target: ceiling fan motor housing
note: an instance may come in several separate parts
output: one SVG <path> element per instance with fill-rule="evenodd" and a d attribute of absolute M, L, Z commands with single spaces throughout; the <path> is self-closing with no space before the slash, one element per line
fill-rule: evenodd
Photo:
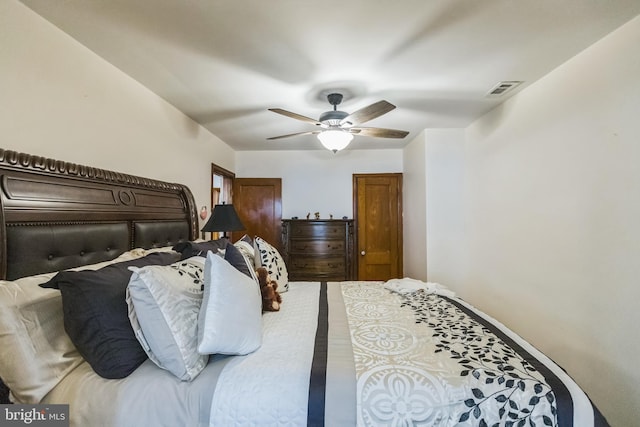
<path fill-rule="evenodd" d="M 328 102 L 334 107 L 333 111 L 328 111 L 321 114 L 318 121 L 324 124 L 329 126 L 334 127 L 340 126 L 340 121 L 349 115 L 347 113 L 342 111 L 338 111 L 337 107 L 342 101 L 343 95 L 339 93 L 331 93 L 327 95 Z"/>
<path fill-rule="evenodd" d="M 341 120 L 348 116 L 348 113 L 341 111 L 327 111 L 320 115 L 319 121 L 325 124 L 332 126 L 338 126 Z"/>

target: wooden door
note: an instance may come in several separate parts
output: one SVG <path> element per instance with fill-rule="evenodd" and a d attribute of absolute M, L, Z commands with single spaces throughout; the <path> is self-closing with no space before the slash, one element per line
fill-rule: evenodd
<path fill-rule="evenodd" d="M 357 274 L 358 280 L 385 280 L 402 277 L 403 272 L 402 233 L 402 174 L 353 174 L 354 202 L 354 215 L 356 222 Z"/>
<path fill-rule="evenodd" d="M 233 185 L 233 203 L 246 230 L 232 233 L 232 242 L 240 238 L 246 233 L 249 237 L 259 236 L 282 252 L 281 222 L 282 216 L 281 191 L 281 178 L 235 178 Z"/>

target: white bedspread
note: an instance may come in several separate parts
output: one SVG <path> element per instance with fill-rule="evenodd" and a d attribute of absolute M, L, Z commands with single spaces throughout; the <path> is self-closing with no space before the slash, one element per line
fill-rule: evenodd
<path fill-rule="evenodd" d="M 227 426 L 306 426 L 309 383 L 309 376 L 313 355 L 318 313 L 318 300 L 320 285 L 315 283 L 290 283 L 289 291 L 282 294 L 283 302 L 280 312 L 268 312 L 263 315 L 263 345 L 257 352 L 244 356 L 236 357 L 227 364 L 219 379 L 213 398 L 211 408 L 210 426 L 222 427 Z"/>

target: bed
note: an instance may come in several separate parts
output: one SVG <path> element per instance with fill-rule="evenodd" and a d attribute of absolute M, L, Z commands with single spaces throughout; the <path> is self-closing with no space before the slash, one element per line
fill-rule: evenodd
<path fill-rule="evenodd" d="M 413 425 L 444 426 L 605 426 L 606 421 L 570 376 L 543 354 L 500 323 L 474 308 L 442 285 L 405 278 L 381 282 L 288 282 L 286 268 L 276 249 L 256 236 L 234 243 L 199 241 L 195 202 L 187 187 L 0 149 L 0 235 L 2 243 L 0 271 L 0 374 L 5 392 L 2 403 L 69 404 L 71 426 L 241 426 L 264 425 L 290 426 Z M 93 328 L 94 323 L 111 322 L 103 313 L 78 313 L 95 303 L 100 311 L 114 295 L 99 292 L 101 283 L 86 289 L 75 281 L 104 274 L 128 274 L 126 297 L 118 296 L 118 322 L 126 325 L 128 341 L 118 335 L 105 345 L 109 331 Z M 153 323 L 137 302 L 157 289 L 171 309 L 176 321 L 165 328 L 173 340 L 160 350 L 148 340 Z M 261 312 L 259 290 L 246 266 L 267 266 L 280 286 L 282 301 L 280 312 Z M 173 295 L 158 277 L 177 277 L 191 281 Z M 180 363 L 162 353 L 169 346 L 179 354 Z M 219 244 L 219 250 L 186 252 Z M 81 325 L 69 323 L 76 314 L 82 319 Z M 96 356 L 94 348 L 107 349 Z"/>

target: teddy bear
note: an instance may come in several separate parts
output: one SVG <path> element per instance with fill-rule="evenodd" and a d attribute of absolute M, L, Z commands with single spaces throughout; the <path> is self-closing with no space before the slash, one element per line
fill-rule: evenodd
<path fill-rule="evenodd" d="M 282 299 L 277 289 L 278 285 L 276 281 L 271 279 L 270 275 L 265 267 L 259 267 L 256 272 L 262 296 L 262 307 L 263 311 L 279 311 Z"/>

